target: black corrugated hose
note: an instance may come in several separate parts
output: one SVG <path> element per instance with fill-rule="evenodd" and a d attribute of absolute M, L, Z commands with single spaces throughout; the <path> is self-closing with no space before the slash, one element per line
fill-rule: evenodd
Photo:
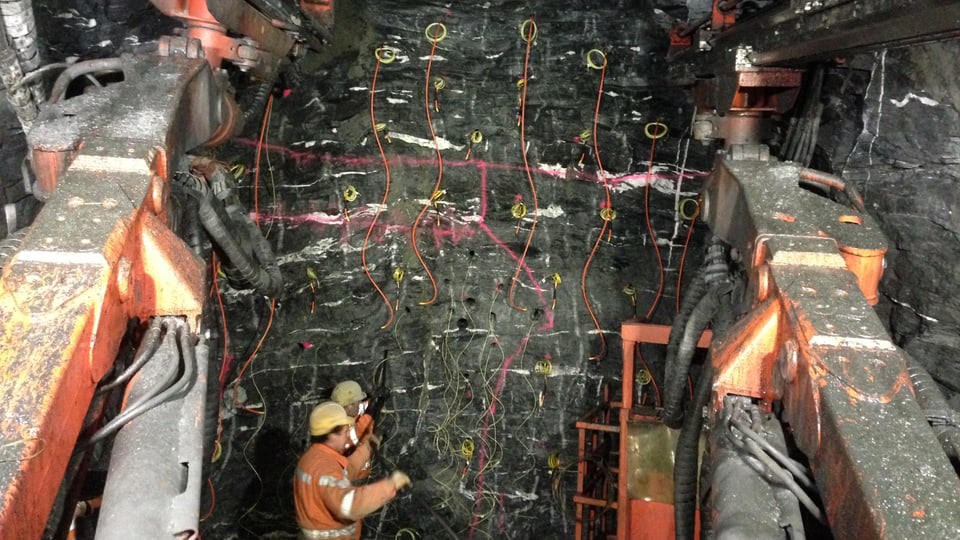
<path fill-rule="evenodd" d="M 730 289 L 728 277 L 730 272 L 726 246 L 719 238 L 713 237 L 703 265 L 684 297 L 680 311 L 673 322 L 666 352 L 664 394 L 664 423 L 671 428 L 678 428 L 682 424 L 684 389 L 691 362 L 700 336 L 717 312 L 719 295 L 728 293 Z"/>
<path fill-rule="evenodd" d="M 699 441 L 703 423 L 703 408 L 708 404 L 712 391 L 713 374 L 712 357 L 708 355 L 696 383 L 693 399 L 687 414 L 683 412 L 683 398 L 685 382 L 697 341 L 708 324 L 712 322 L 715 335 L 721 335 L 734 323 L 732 292 L 738 289 L 739 282 L 731 277 L 726 247 L 719 239 L 713 239 L 702 270 L 703 286 L 708 287 L 705 293 L 688 289 L 688 295 L 703 294 L 684 321 L 677 322 L 671 330 L 671 342 L 675 333 L 680 335 L 674 346 L 674 355 L 671 359 L 669 349 L 667 363 L 674 362 L 672 378 L 665 382 L 664 423 L 671 427 L 681 427 L 675 454 L 674 476 L 675 539 L 680 540 L 692 540 L 694 536 L 699 474 Z M 710 530 L 709 517 L 705 512 L 701 517 L 701 531 Z"/>
<path fill-rule="evenodd" d="M 193 168 L 205 178 L 206 182 L 194 175 L 175 175 L 178 185 L 184 187 L 186 192 L 197 198 L 199 203 L 198 214 L 200 222 L 227 259 L 223 267 L 228 276 L 246 286 L 250 286 L 262 294 L 272 297 L 282 293 L 282 276 L 271 247 L 234 195 L 234 185 L 230 174 L 223 165 L 205 158 L 193 159 Z"/>
<path fill-rule="evenodd" d="M 907 371 L 913 387 L 918 404 L 924 411 L 929 424 L 937 436 L 945 452 L 951 459 L 956 460 L 960 459 L 960 420 L 957 413 L 949 405 L 932 377 L 925 368 L 908 355 L 904 354 L 907 359 L 908 365 Z"/>
<path fill-rule="evenodd" d="M 691 412 L 685 416 L 679 436 L 675 453 L 674 482 L 675 539 L 680 540 L 693 540 L 695 531 L 695 514 L 697 505 L 699 468 L 698 467 L 700 433 L 703 425 L 702 408 L 707 405 L 711 394 L 713 368 L 709 355 L 697 380 Z"/>
<path fill-rule="evenodd" d="M 213 195 L 208 192 L 200 198 L 199 214 L 201 222 L 239 275 L 240 279 L 265 295 L 272 296 L 278 295 L 282 288 L 282 278 L 271 254 L 265 253 L 269 248 L 261 245 L 266 242 L 257 232 L 257 238 L 250 247 L 250 233 L 246 234 L 246 240 L 239 239 L 227 228 L 226 223 L 233 223 L 223 207 L 215 201 Z M 249 254 L 251 250 L 256 254 L 260 264 L 255 264 L 252 258 Z"/>
<path fill-rule="evenodd" d="M 691 314 L 684 327 L 679 345 L 676 350 L 675 356 L 671 359 L 669 351 L 666 363 L 673 367 L 672 371 L 673 375 L 665 380 L 663 421 L 667 426 L 675 429 L 680 427 L 683 423 L 683 399 L 687 376 L 699 338 L 710 322 L 715 316 L 719 307 L 720 292 L 726 288 L 722 283 L 711 287 L 701 299 Z M 699 378 L 704 378 L 702 373 Z"/>
<path fill-rule="evenodd" d="M 267 79 L 258 84 L 253 94 L 250 104 L 245 106 L 242 113 L 245 126 L 255 125 L 252 120 L 261 118 L 259 116 L 265 113 L 264 109 L 271 93 L 279 78 L 279 73 L 280 69 L 278 65 L 272 72 Z"/>
<path fill-rule="evenodd" d="M 710 287 L 706 282 L 704 271 L 699 271 L 686 290 L 679 311 L 673 320 L 666 350 L 666 358 L 664 370 L 664 380 L 669 381 L 676 378 L 675 360 L 684 332 L 686 324 L 694 310 Z"/>

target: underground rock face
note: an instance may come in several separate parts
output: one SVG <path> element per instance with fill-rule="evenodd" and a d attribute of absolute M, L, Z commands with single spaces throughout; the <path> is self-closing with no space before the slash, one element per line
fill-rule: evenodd
<path fill-rule="evenodd" d="M 960 391 L 960 363 L 957 359 L 960 346 L 957 286 L 960 278 L 955 266 L 960 253 L 957 181 L 960 176 L 960 154 L 957 101 L 960 89 L 948 59 L 955 58 L 960 48 L 955 41 L 878 52 L 872 59 L 865 96 L 861 130 L 846 155 L 835 155 L 836 169 L 857 183 L 864 195 L 869 209 L 881 222 L 891 244 L 881 290 L 889 304 L 880 308 L 889 311 L 890 327 L 900 345 L 927 368 L 939 383 L 953 391 Z"/>
<path fill-rule="evenodd" d="M 573 534 L 577 418 L 600 402 L 604 384 L 620 385 L 619 322 L 635 314 L 644 318 L 659 295 L 653 320 L 668 323 L 674 311 L 676 282 L 689 224 L 674 211 L 678 202 L 699 190 L 711 150 L 684 137 L 691 110 L 684 91 L 663 87 L 665 36 L 652 11 L 612 7 L 579 11 L 566 4 L 534 11 L 535 29 L 525 6 L 507 3 L 449 8 L 396 2 L 358 9 L 328 50 L 304 59 L 288 96 L 275 97 L 255 179 L 257 126 L 220 158 L 249 164 L 241 185 L 278 255 L 287 287 L 272 311 L 267 300 L 225 289 L 233 375 L 270 325 L 271 331 L 239 382 L 248 408 L 224 421 L 224 458 L 212 468 L 218 503 L 207 530 L 214 537 L 292 536 L 296 530 L 289 485 L 296 458 L 305 447 L 305 416 L 341 379 L 354 378 L 371 391 L 376 365 L 385 365 L 391 394 L 380 425 L 386 439 L 375 476 L 398 467 L 412 475 L 415 487 L 366 523 L 364 537 L 391 536 L 410 529 L 425 537 L 564 537 Z M 696 231 L 685 264 L 690 272 L 701 258 L 702 232 Z M 587 261 L 586 293 L 604 337 L 603 342 L 584 301 L 581 281 Z M 374 123 L 390 170 L 390 192 L 381 207 L 388 176 L 374 136 Z M 444 24 L 447 36 L 433 47 L 434 21 Z M 655 143 L 643 132 L 660 133 L 656 121 L 670 131 Z M 665 278 L 661 288 L 654 243 L 659 247 Z M 377 73 L 373 123 L 368 99 Z M 378 63 L 375 48 L 396 48 Z M 604 89 L 594 129 L 601 74 Z M 606 211 L 606 182 L 615 213 Z M 646 219 L 649 214 L 656 241 L 651 241 Z M 533 34 L 528 61 L 525 37 Z"/>

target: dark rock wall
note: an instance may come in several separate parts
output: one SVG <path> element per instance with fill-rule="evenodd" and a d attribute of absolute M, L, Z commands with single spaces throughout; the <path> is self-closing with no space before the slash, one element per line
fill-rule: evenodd
<path fill-rule="evenodd" d="M 223 456 L 212 468 L 218 503 L 204 530 L 208 538 L 291 536 L 295 530 L 289 483 L 298 454 L 305 448 L 307 414 L 340 379 L 355 378 L 371 390 L 375 365 L 385 363 L 391 392 L 379 429 L 386 438 L 376 476 L 398 467 L 412 475 L 415 487 L 366 523 L 364 537 L 390 537 L 409 529 L 425 538 L 456 537 L 560 538 L 572 535 L 578 416 L 599 403 L 603 383 L 619 390 L 619 324 L 636 309 L 623 287 L 633 285 L 641 318 L 657 297 L 659 269 L 645 219 L 645 191 L 652 141 L 643 134 L 646 124 L 659 120 L 672 131 L 655 145 L 649 213 L 666 272 L 656 320 L 669 323 L 687 223 L 676 216 L 675 203 L 699 189 L 708 149 L 681 136 L 691 112 L 684 92 L 661 86 L 666 35 L 655 23 L 652 8 L 621 4 L 580 9 L 567 3 L 532 8 L 520 3 L 447 6 L 382 2 L 350 9 L 331 48 L 303 60 L 297 86 L 274 102 L 257 178 L 259 219 L 281 262 L 287 287 L 272 311 L 265 299 L 225 289 L 232 382 L 269 324 L 270 330 L 239 382 L 249 409 L 224 419 Z M 390 193 L 378 217 L 387 177 L 371 128 L 369 94 L 377 64 L 373 49 L 385 45 L 397 48 L 397 60 L 379 67 L 375 105 L 376 122 L 387 124 L 383 145 L 390 167 Z M 440 166 L 426 118 L 424 98 L 431 45 L 423 32 L 437 20 L 448 30 L 434 53 L 428 102 L 443 161 L 442 198 L 429 205 Z M 601 71 L 586 68 L 586 53 L 594 48 L 606 51 L 608 62 L 596 136 L 605 175 L 598 174 L 592 143 L 576 142 L 592 126 Z M 525 139 L 533 189 L 525 171 L 517 116 L 526 51 L 520 25 L 534 14 L 538 32 L 529 51 Z M 221 153 L 220 159 L 248 164 L 243 186 L 252 202 L 257 126 L 251 126 L 246 140 Z M 581 273 L 596 243 L 585 284 L 591 306 L 604 332 L 606 355 L 592 362 L 603 346 L 582 298 Z M 598 245 L 605 178 L 617 216 Z M 396 308 L 394 317 L 362 268 L 364 256 L 372 279 Z M 517 265 L 533 228 L 534 188 L 540 212 L 522 265 Z M 698 233 L 687 264 L 693 269 L 700 257 Z M 528 212 L 519 224 L 512 211 L 520 201 Z M 481 131 L 484 139 L 467 153 L 473 130 Z M 551 453 L 560 456 L 561 470 L 547 467 Z M 546 377 L 535 368 L 547 360 L 553 369 Z M 445 81 L 435 104 L 434 77 Z M 687 179 L 677 181 L 686 155 Z M 344 191 L 358 191 L 355 201 L 344 200 Z M 398 268 L 405 274 L 399 285 L 392 277 Z M 231 382 L 225 407 L 233 408 Z M 554 295 L 553 273 L 562 279 Z"/>
<path fill-rule="evenodd" d="M 960 126 L 958 109 L 960 90 L 954 66 L 960 45 L 954 41 L 879 52 L 870 57 L 854 59 L 851 64 L 864 68 L 858 74 L 856 68 L 834 72 L 846 94 L 862 93 L 863 113 L 855 116 L 856 108 L 845 108 L 857 99 L 844 101 L 841 93 L 834 94 L 835 111 L 842 111 L 848 121 L 831 152 L 835 171 L 858 183 L 870 211 L 878 218 L 891 244 L 881 291 L 885 297 L 879 308 L 888 315 L 890 327 L 900 346 L 925 365 L 942 385 L 955 392 L 960 390 L 960 326 L 957 261 L 960 256 L 960 207 L 960 190 L 956 189 L 960 174 Z M 868 80 L 865 90 L 857 81 Z M 853 130 L 850 121 L 859 123 Z"/>

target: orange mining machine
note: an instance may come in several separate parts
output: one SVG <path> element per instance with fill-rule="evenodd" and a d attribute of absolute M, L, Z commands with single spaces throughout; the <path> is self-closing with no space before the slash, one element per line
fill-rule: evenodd
<path fill-rule="evenodd" d="M 692 129 L 695 139 L 725 141 L 700 197 L 700 213 L 713 235 L 704 265 L 685 293 L 684 304 L 671 329 L 630 321 L 623 323 L 623 387 L 620 401 L 609 400 L 581 419 L 576 531 L 578 538 L 657 539 L 726 538 L 960 538 L 960 482 L 957 475 L 960 434 L 957 419 L 928 373 L 894 345 L 874 311 L 887 243 L 854 186 L 839 177 L 808 168 L 818 132 L 821 65 L 843 55 L 952 37 L 960 33 L 960 3 L 923 1 L 775 1 L 755 12 L 736 0 L 715 0 L 709 13 L 697 21 L 677 26 L 671 34 L 670 69 L 674 82 L 691 88 L 697 110 Z M 662 408 L 637 406 L 633 384 L 647 382 L 649 370 L 634 361 L 637 343 L 666 345 Z M 775 157 L 765 143 L 770 121 L 795 111 Z M 808 97 L 802 106 L 795 106 L 802 88 Z M 697 377 L 692 389 L 686 385 L 689 373 Z"/>
<path fill-rule="evenodd" d="M 190 153 L 223 142 L 241 128 L 245 116 L 236 103 L 224 67 L 240 68 L 261 84 L 258 94 L 266 99 L 282 64 L 308 46 L 318 45 L 332 22 L 332 2 L 305 5 L 317 19 L 299 25 L 281 3 L 264 12 L 241 0 L 154 1 L 158 10 L 185 23 L 183 33 L 161 38 L 153 50 L 62 65 L 51 87 L 43 84 L 36 58 L 36 32 L 29 0 L 5 3 L 6 47 L 0 54 L 4 86 L 26 134 L 32 173 L 26 189 L 45 203 L 30 226 L 0 249 L 3 272 L 0 281 L 0 479 L 0 539 L 62 538 L 72 534 L 72 518 L 95 506 L 101 508 L 96 538 L 130 538 L 131 530 L 166 538 L 196 538 L 202 482 L 205 409 L 207 383 L 210 322 L 205 318 L 212 244 L 221 255 L 221 267 L 236 284 L 272 296 L 282 287 L 279 270 L 269 248 L 237 198 L 234 179 L 224 165 Z M 91 458 L 108 451 L 112 461 L 102 498 L 82 503 L 78 489 Z M 107 421 L 103 411 L 109 401 L 120 401 L 121 412 Z M 12 32 L 6 7 L 14 11 L 23 31 Z"/>

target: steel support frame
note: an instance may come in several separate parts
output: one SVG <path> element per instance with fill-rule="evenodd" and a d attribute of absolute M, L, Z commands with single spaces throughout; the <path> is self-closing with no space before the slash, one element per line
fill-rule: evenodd
<path fill-rule="evenodd" d="M 742 252 L 750 279 L 755 308 L 713 344 L 712 356 L 715 367 L 713 422 L 727 395 L 754 397 L 767 411 L 779 399 L 798 447 L 808 456 L 835 538 L 960 538 L 960 483 L 913 396 L 903 355 L 893 344 L 866 299 L 876 288 L 885 241 L 870 217 L 814 195 L 798 187 L 800 169 L 784 163 L 721 159 L 707 182 L 703 215 L 713 232 Z M 865 266 L 847 256 L 855 252 L 870 259 Z"/>
<path fill-rule="evenodd" d="M 206 61 L 151 57 L 138 60 L 127 80 L 50 106 L 28 135 L 34 151 L 50 158 L 39 164 L 57 185 L 25 239 L 21 249 L 6 266 L 0 282 L 0 396 L 5 405 L 0 417 L 3 457 L 0 461 L 0 537 L 30 540 L 41 537 L 97 383 L 110 369 L 129 319 L 159 315 L 183 315 L 196 333 L 204 301 L 205 264 L 166 226 L 170 173 L 184 152 L 211 138 L 223 122 L 222 94 Z"/>
<path fill-rule="evenodd" d="M 801 71 L 790 68 L 802 68 L 816 61 L 828 61 L 851 54 L 886 48 L 953 38 L 960 35 L 960 0 L 793 0 L 782 2 L 763 13 L 733 24 L 721 14 L 720 3 L 714 2 L 712 28 L 690 35 L 689 30 L 675 29 L 671 36 L 669 77 L 674 84 L 693 87 L 699 113 L 722 115 L 713 121 L 725 131 L 737 132 L 736 126 L 726 127 L 726 114 L 773 112 L 784 113 L 791 108 L 798 93 Z M 710 136 L 718 139 L 718 132 Z"/>
<path fill-rule="evenodd" d="M 825 1 L 793 0 L 779 5 L 746 21 L 738 22 L 719 33 L 713 34 L 699 48 L 692 45 L 698 42 L 697 35 L 686 48 L 675 47 L 671 56 L 670 77 L 679 84 L 691 84 L 696 78 L 719 74 L 732 68 L 739 50 L 750 49 L 745 59 L 755 66 L 801 66 L 812 61 L 827 60 L 854 53 L 951 38 L 960 34 L 960 0 L 863 0 Z"/>
<path fill-rule="evenodd" d="M 588 540 L 597 538 L 598 534 L 605 534 L 609 526 L 607 516 L 609 511 L 617 511 L 617 503 L 613 488 L 607 480 L 607 476 L 596 461 L 608 460 L 615 452 L 614 443 L 620 432 L 615 416 L 616 407 L 609 399 L 609 390 L 605 388 L 602 403 L 595 409 L 582 416 L 576 424 L 578 437 L 577 491 L 573 498 L 576 507 L 575 520 L 575 539 L 580 540 Z M 610 441 L 610 446 L 605 446 L 606 441 Z"/>

